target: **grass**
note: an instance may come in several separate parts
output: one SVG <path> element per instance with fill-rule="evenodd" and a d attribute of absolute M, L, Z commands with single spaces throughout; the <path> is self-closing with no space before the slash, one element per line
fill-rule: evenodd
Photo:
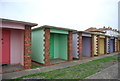
<path fill-rule="evenodd" d="M 20 77 L 15 79 L 15 81 L 18 80 L 26 78 L 36 78 L 36 77 L 40 79 L 83 79 L 93 74 L 95 74 L 95 73 L 100 71 L 112 65 L 117 63 L 118 62 L 118 58 L 116 57 L 119 55 L 113 55 L 115 56 L 110 56 L 95 60 L 87 62 L 88 63 L 79 64 L 77 65 L 64 68 L 51 71 L 47 72 L 33 74 L 25 76 Z"/>

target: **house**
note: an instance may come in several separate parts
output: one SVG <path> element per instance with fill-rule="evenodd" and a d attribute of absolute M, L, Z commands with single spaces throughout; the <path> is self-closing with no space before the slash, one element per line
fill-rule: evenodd
<path fill-rule="evenodd" d="M 50 65 L 54 64 L 61 63 L 68 61 L 71 61 L 72 59 L 72 32 L 76 30 L 64 28 L 52 26 L 45 25 L 40 27 L 39 27 L 32 30 L 32 61 L 43 65 Z"/>
<path fill-rule="evenodd" d="M 100 56 L 98 55 L 106 54 L 106 41 L 107 43 L 106 38 L 108 36 L 100 34 L 95 34 L 94 37 L 94 55 Z"/>
<path fill-rule="evenodd" d="M 85 30 L 86 31 L 93 32 L 97 34 L 104 34 L 105 35 L 117 37 L 120 36 L 120 34 L 118 30 L 117 29 L 113 29 L 110 27 L 106 28 L 105 26 L 102 28 L 100 28 L 98 29 L 94 27 L 91 27 Z"/>
<path fill-rule="evenodd" d="M 110 40 L 109 36 L 101 34 L 94 34 L 93 38 L 94 36 L 94 44 L 93 42 L 94 46 L 94 55 L 97 56 L 95 55 L 99 56 L 105 54 L 109 54 L 110 52 Z"/>
<path fill-rule="evenodd" d="M 99 49 L 98 54 L 106 54 L 106 36 L 102 35 L 99 35 L 98 40 L 99 41 L 98 48 Z"/>
<path fill-rule="evenodd" d="M 31 27 L 36 26 L 38 25 L 35 23 L 26 22 L 14 20 L 7 19 L 1 18 L 0 19 L 2 23 L 2 26 L 1 24 L 0 28 L 2 28 L 2 36 L 0 37 L 0 41 L 2 48 L 1 52 L 2 51 L 0 54 L 2 56 L 0 56 L 2 60 L 1 60 L 0 64 L 5 65 L 12 65 L 19 64 L 23 66 L 25 70 L 26 69 L 30 69 L 31 67 Z"/>
<path fill-rule="evenodd" d="M 85 31 L 94 33 L 95 34 L 103 34 L 107 33 L 103 31 L 94 27 L 91 27 L 85 30 Z"/>
<path fill-rule="evenodd" d="M 99 28 L 99 29 L 91 27 L 92 28 L 89 28 L 86 30 L 85 31 L 93 32 L 97 34 L 100 34 L 110 36 L 110 51 L 111 53 L 114 52 L 118 52 L 118 37 L 120 36 L 119 31 L 115 30 L 117 29 L 113 29 L 110 27 L 106 28 L 105 25 L 103 28 Z M 109 47 L 105 47 L 108 48 L 109 48 Z"/>
<path fill-rule="evenodd" d="M 73 41 L 72 45 L 73 49 L 72 47 L 72 53 L 73 59 L 80 59 L 84 58 L 82 59 L 90 57 L 94 57 L 94 36 L 93 38 L 94 34 L 93 33 L 82 31 L 76 31 L 78 32 L 74 32 L 72 36 L 73 36 L 72 43 Z"/>

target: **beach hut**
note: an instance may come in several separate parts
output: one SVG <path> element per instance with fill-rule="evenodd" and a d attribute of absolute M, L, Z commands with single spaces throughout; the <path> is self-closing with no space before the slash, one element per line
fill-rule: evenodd
<path fill-rule="evenodd" d="M 73 49 L 72 47 L 72 53 L 73 59 L 82 59 L 83 57 L 83 59 L 87 57 L 88 58 L 89 57 L 93 57 L 94 56 L 93 53 L 94 46 L 93 48 L 94 44 L 93 46 L 94 41 L 92 40 L 94 40 L 93 37 L 93 33 L 82 31 L 77 31 L 79 32 L 74 32 L 72 36 L 73 36 L 73 38 L 72 43 L 73 41 L 72 45 Z"/>
<path fill-rule="evenodd" d="M 106 49 L 106 40 L 107 40 L 105 36 L 106 35 L 98 34 L 94 34 L 93 37 L 94 42 L 93 40 L 94 44 L 93 42 L 94 47 L 93 45 L 93 52 L 94 50 L 93 54 L 96 56 L 98 56 L 102 54 L 105 54 L 107 50 Z"/>
<path fill-rule="evenodd" d="M 0 35 L 0 41 L 2 48 L 0 55 L 0 59 L 3 59 L 0 62 L 0 64 L 5 65 L 14 65 L 18 64 L 24 66 L 24 69 L 30 69 L 31 67 L 31 27 L 38 25 L 35 23 L 26 22 L 13 20 L 0 18 L 1 22 L 2 20 L 2 26 L 1 24 L 2 30 Z M 11 67 L 7 68 L 8 69 Z"/>
<path fill-rule="evenodd" d="M 110 53 L 113 53 L 115 50 L 114 51 L 115 47 L 115 37 L 110 37 Z"/>
<path fill-rule="evenodd" d="M 44 25 L 46 26 L 43 26 L 36 28 L 32 30 L 32 61 L 36 62 L 37 63 L 45 65 L 49 65 L 56 64 L 68 61 L 71 61 L 72 59 L 72 31 L 73 31 L 75 30 L 64 28 L 59 27 Z"/>
<path fill-rule="evenodd" d="M 100 34 L 99 36 L 98 34 L 98 55 L 101 55 L 106 54 L 106 35 L 104 35 Z"/>

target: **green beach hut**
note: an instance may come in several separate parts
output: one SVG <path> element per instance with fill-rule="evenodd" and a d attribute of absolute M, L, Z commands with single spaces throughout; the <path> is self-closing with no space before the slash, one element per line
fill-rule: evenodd
<path fill-rule="evenodd" d="M 40 27 L 39 27 L 32 30 L 32 61 L 45 65 L 47 65 L 56 64 L 68 61 L 71 61 L 72 59 L 72 32 L 76 30 L 71 29 L 58 27 L 45 25 Z"/>

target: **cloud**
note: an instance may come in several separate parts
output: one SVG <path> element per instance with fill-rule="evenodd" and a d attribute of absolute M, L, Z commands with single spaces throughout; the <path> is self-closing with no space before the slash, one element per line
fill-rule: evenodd
<path fill-rule="evenodd" d="M 2 3 L 3 13 L 2 17 L 14 19 L 27 21 L 34 22 L 38 23 L 40 25 L 38 26 L 45 25 L 51 25 L 63 27 L 74 28 L 80 30 L 84 30 L 89 27 L 93 26 L 94 27 L 111 26 L 115 28 L 117 28 L 117 23 L 118 13 L 117 4 L 118 0 L 2 0 Z"/>

